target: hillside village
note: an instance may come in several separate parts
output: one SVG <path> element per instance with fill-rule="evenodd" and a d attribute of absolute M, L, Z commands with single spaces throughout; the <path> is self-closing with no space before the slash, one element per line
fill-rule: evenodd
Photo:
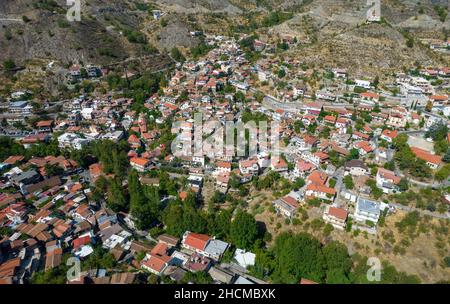
<path fill-rule="evenodd" d="M 203 40 L 196 59 L 186 57 L 175 47 L 170 54 L 176 67 L 164 73 L 141 74 L 131 68 L 123 72 L 94 65 L 72 64 L 65 78 L 69 86 L 79 86 L 82 93 L 73 98 L 37 104 L 38 98 L 26 90 L 16 91 L 0 100 L 0 284 L 43 283 L 81 284 L 182 283 L 255 284 L 278 283 L 366 283 L 367 256 L 380 256 L 391 277 L 383 277 L 384 284 L 396 279 L 406 283 L 450 281 L 450 263 L 448 233 L 450 214 L 450 161 L 449 100 L 450 66 L 435 66 L 406 70 L 401 69 L 382 83 L 377 77 L 354 77 L 345 66 L 331 66 L 325 69 L 315 69 L 298 59 L 277 54 L 302 43 L 297 37 L 285 36 L 276 44 L 245 34 L 231 37 L 191 32 Z M 252 124 L 267 121 L 278 128 L 269 130 L 268 138 L 279 136 L 279 153 L 274 153 L 271 144 L 259 137 L 250 144 L 258 149 L 254 155 L 238 156 L 226 149 L 197 155 L 191 154 L 198 140 L 194 115 L 201 113 L 204 124 L 202 140 L 216 138 L 210 144 L 214 147 L 224 136 L 226 122 Z M 428 239 L 431 243 L 419 247 L 431 257 L 420 265 L 388 261 L 390 256 L 412 258 L 408 252 L 416 240 Z M 72 257 L 82 262 L 78 278 L 67 279 L 67 260 Z M 326 264 L 316 269 L 305 266 L 319 263 L 319 257 L 339 259 L 339 266 Z M 296 254 L 282 255 L 304 246 L 315 256 Z M 296 270 L 280 269 L 281 265 L 297 264 Z M 84 86 L 86 78 L 92 80 L 89 87 Z M 424 253 L 414 252 L 414 258 Z M 162 17 L 155 11 L 155 19 Z"/>

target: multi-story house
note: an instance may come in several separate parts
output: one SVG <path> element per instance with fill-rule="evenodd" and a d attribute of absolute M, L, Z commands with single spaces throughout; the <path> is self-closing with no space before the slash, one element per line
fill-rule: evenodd
<path fill-rule="evenodd" d="M 151 163 L 148 159 L 140 157 L 134 157 L 130 159 L 130 165 L 139 172 L 146 172 L 149 167 Z"/>
<path fill-rule="evenodd" d="M 243 160 L 239 162 L 239 169 L 242 175 L 243 174 L 250 174 L 254 176 L 257 176 L 259 172 L 259 168 L 258 161 L 255 159 L 249 159 L 247 160 Z"/>
<path fill-rule="evenodd" d="M 285 196 L 275 201 L 274 200 L 273 204 L 276 210 L 284 216 L 290 218 L 294 216 L 299 206 L 299 205 L 296 199 L 290 196 Z"/>
<path fill-rule="evenodd" d="M 383 168 L 378 168 L 377 174 L 376 177 L 376 181 L 377 187 L 378 187 L 383 190 L 383 192 L 387 193 L 391 193 L 396 190 L 398 189 L 398 184 L 400 183 L 401 177 L 397 176 L 394 172 Z"/>
<path fill-rule="evenodd" d="M 331 224 L 334 228 L 342 230 L 345 228 L 348 215 L 348 211 L 344 209 L 335 207 L 328 205 L 327 205 L 325 209 L 325 211 L 323 215 L 323 220 L 327 223 Z"/>
<path fill-rule="evenodd" d="M 229 244 L 220 240 L 214 239 L 208 236 L 208 235 L 193 233 L 189 231 L 186 231 L 183 236 L 182 243 L 182 247 L 200 254 L 217 261 L 221 258 L 228 247 Z"/>
<path fill-rule="evenodd" d="M 380 216 L 381 211 L 379 202 L 372 201 L 361 197 L 359 197 L 355 206 L 354 219 L 358 221 L 363 222 L 369 221 L 375 223 L 375 225 L 378 221 Z"/>

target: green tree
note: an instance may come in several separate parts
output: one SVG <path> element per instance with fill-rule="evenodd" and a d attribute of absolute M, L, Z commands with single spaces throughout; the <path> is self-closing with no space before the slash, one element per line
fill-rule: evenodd
<path fill-rule="evenodd" d="M 347 156 L 347 160 L 349 160 L 358 159 L 359 157 L 359 153 L 358 149 L 353 148 L 350 150 L 350 154 Z"/>
<path fill-rule="evenodd" d="M 205 233 L 206 231 L 207 226 L 207 222 L 202 213 L 194 207 L 190 206 L 187 206 L 185 202 L 183 217 L 182 224 L 185 229 L 183 230 L 187 230 L 198 233 Z"/>
<path fill-rule="evenodd" d="M 405 178 L 401 178 L 401 179 L 398 185 L 400 191 L 407 191 L 409 188 L 408 180 Z"/>
<path fill-rule="evenodd" d="M 300 133 L 302 128 L 306 128 L 305 127 L 302 121 L 300 120 L 296 120 L 294 123 L 294 130 L 296 133 Z"/>
<path fill-rule="evenodd" d="M 447 163 L 450 163 L 450 148 L 448 149 L 447 150 L 444 156 L 443 157 L 443 161 Z"/>
<path fill-rule="evenodd" d="M 232 215 L 231 211 L 227 210 L 220 210 L 219 212 L 212 214 L 208 217 L 208 232 L 216 237 L 220 239 L 228 239 L 230 230 L 231 220 Z"/>
<path fill-rule="evenodd" d="M 445 164 L 437 173 L 436 171 L 435 177 L 437 180 L 442 181 L 448 179 L 448 178 L 450 175 L 450 164 Z"/>
<path fill-rule="evenodd" d="M 165 225 L 167 233 L 168 233 L 175 236 L 181 236 L 185 231 L 183 225 L 183 209 L 180 203 L 181 202 L 174 201 L 176 202 L 171 202 L 167 208 L 165 210 L 163 217 L 163 221 Z"/>
<path fill-rule="evenodd" d="M 45 168 L 46 175 L 50 177 L 54 176 L 61 175 L 65 172 L 65 170 L 57 164 L 52 164 L 54 165 L 48 164 L 46 164 L 44 168 Z"/>
<path fill-rule="evenodd" d="M 2 161 L 9 157 L 9 156 L 16 155 L 24 155 L 25 150 L 22 145 L 21 145 L 12 139 L 12 138 L 4 136 L 0 136 L 0 148 L 1 146 L 0 153 L 0 160 Z"/>
<path fill-rule="evenodd" d="M 256 240 L 258 235 L 258 229 L 257 224 L 253 216 L 243 211 L 239 210 L 231 223 L 230 230 L 230 238 L 233 244 L 239 248 L 250 249 Z"/>
<path fill-rule="evenodd" d="M 350 190 L 354 188 L 354 184 L 353 179 L 351 175 L 346 175 L 343 179 L 344 184 L 346 188 Z"/>
<path fill-rule="evenodd" d="M 301 278 L 307 278 L 316 282 L 323 282 L 326 275 L 326 261 L 322 252 L 320 242 L 307 233 L 296 234 L 284 233 L 278 235 L 272 248 L 274 256 L 274 271 L 271 277 L 275 283 L 298 283 Z"/>
<path fill-rule="evenodd" d="M 180 62 L 182 63 L 186 61 L 186 59 L 179 49 L 177 47 L 173 47 L 171 51 L 171 56 L 175 61 Z"/>
<path fill-rule="evenodd" d="M 112 180 L 109 186 L 108 197 L 108 205 L 112 210 L 116 212 L 123 211 L 127 211 L 128 207 L 128 201 L 123 192 L 123 189 L 117 180 Z"/>
<path fill-rule="evenodd" d="M 240 180 L 236 174 L 234 173 L 233 172 L 230 176 L 230 184 L 231 188 L 236 189 L 238 189 L 240 185 Z"/>
<path fill-rule="evenodd" d="M 346 246 L 336 241 L 333 241 L 325 246 L 322 251 L 325 257 L 327 272 L 326 270 L 327 283 L 340 283 L 338 284 L 346 283 L 350 283 L 349 275 L 351 270 L 352 265 L 352 261 L 348 253 Z"/>
<path fill-rule="evenodd" d="M 89 255 L 87 259 L 83 261 L 82 262 L 82 270 L 95 269 L 105 269 L 109 270 L 114 268 L 117 264 L 117 263 L 114 257 L 111 252 L 101 246 L 97 246 L 96 248 L 95 246 L 93 253 Z"/>
<path fill-rule="evenodd" d="M 131 170 L 128 177 L 128 185 L 130 200 L 130 210 L 132 215 L 136 220 L 136 225 L 138 229 L 145 229 L 149 228 L 157 218 L 160 199 L 156 187 L 151 192 L 151 197 L 147 198 L 144 194 L 144 192 L 140 183 L 138 175 L 135 170 Z"/>
<path fill-rule="evenodd" d="M 65 265 L 65 262 L 63 262 L 60 267 L 56 267 L 52 269 L 45 271 L 34 272 L 31 278 L 31 283 L 34 284 L 66 284 L 67 280 L 67 273 L 68 269 Z"/>
<path fill-rule="evenodd" d="M 16 66 L 15 62 L 11 59 L 6 59 L 3 63 L 3 68 L 7 71 L 13 70 Z"/>
<path fill-rule="evenodd" d="M 436 123 L 429 128 L 429 129 L 425 134 L 425 135 L 427 138 L 431 138 L 435 141 L 440 141 L 444 139 L 446 139 L 448 133 L 448 129 L 447 125 L 442 122 L 438 122 L 440 123 Z"/>

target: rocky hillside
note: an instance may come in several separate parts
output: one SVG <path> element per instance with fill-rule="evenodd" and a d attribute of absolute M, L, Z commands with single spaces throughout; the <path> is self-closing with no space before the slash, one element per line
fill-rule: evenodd
<path fill-rule="evenodd" d="M 275 1 L 258 1 L 261 5 L 252 11 L 251 17 L 244 18 L 243 25 L 247 25 L 253 22 L 259 22 L 257 18 L 268 14 L 265 10 L 269 9 L 293 12 L 293 18 L 269 28 L 261 27 L 252 30 L 264 40 L 274 44 L 284 35 L 296 36 L 302 42 L 300 46 L 293 48 L 287 52 L 290 56 L 317 67 L 347 67 L 353 75 L 363 77 L 383 76 L 402 69 L 418 65 L 429 66 L 441 66 L 450 64 L 450 56 L 432 51 L 427 46 L 420 43 L 422 39 L 430 38 L 444 40 L 450 29 L 450 16 L 445 16 L 448 12 L 444 5 L 448 1 L 434 0 L 417 1 L 407 0 L 383 0 L 381 10 L 382 24 L 366 24 L 366 0 L 295 0 Z M 238 6 L 244 3 L 254 3 L 254 1 L 229 1 Z M 233 20 L 231 24 L 242 22 L 236 17 L 227 16 Z M 224 25 L 225 33 L 230 26 Z M 208 24 L 207 28 L 214 28 Z"/>
<path fill-rule="evenodd" d="M 36 58 L 54 60 L 64 62 L 109 63 L 133 56 L 138 56 L 149 52 L 145 38 L 140 31 L 140 25 L 145 18 L 149 16 L 148 11 L 141 11 L 136 8 L 135 1 L 107 0 L 82 1 L 82 15 L 81 22 L 67 22 L 66 13 L 67 8 L 65 0 L 1 0 L 0 6 L 0 60 L 11 58 L 22 65 L 25 61 Z"/>
<path fill-rule="evenodd" d="M 199 40 L 190 36 L 189 32 L 195 30 L 212 31 L 223 34 L 233 34 L 234 26 L 247 26 L 251 22 L 258 23 L 272 11 L 293 12 L 293 18 L 270 28 L 255 27 L 250 30 L 263 36 L 269 33 L 273 38 L 283 34 L 292 34 L 302 39 L 315 41 L 313 45 L 305 46 L 305 53 L 314 55 L 305 59 L 313 61 L 319 58 L 325 62 L 331 61 L 341 63 L 368 64 L 367 58 L 378 58 L 382 61 L 375 63 L 384 66 L 414 62 L 415 58 L 432 63 L 436 60 L 448 60 L 431 54 L 417 44 L 411 49 L 405 48 L 405 30 L 415 39 L 426 38 L 445 38 L 445 31 L 450 31 L 450 16 L 446 17 L 447 9 L 436 10 L 436 5 L 444 6 L 448 0 L 382 0 L 382 15 L 386 24 L 365 26 L 366 0 L 140 0 L 82 0 L 82 22 L 67 22 L 65 16 L 67 8 L 65 0 L 1 0 L 0 8 L 0 62 L 11 57 L 19 64 L 35 58 L 59 61 L 63 63 L 77 62 L 107 64 L 131 57 L 137 57 L 159 51 L 167 51 L 176 46 L 188 49 L 198 45 Z M 163 20 L 155 21 L 150 11 L 157 8 L 164 12 Z"/>

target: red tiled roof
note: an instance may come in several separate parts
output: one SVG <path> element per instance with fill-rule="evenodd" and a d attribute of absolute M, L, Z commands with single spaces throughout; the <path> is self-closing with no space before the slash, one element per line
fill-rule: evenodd
<path fill-rule="evenodd" d="M 149 162 L 150 161 L 144 158 L 134 157 L 132 159 L 131 157 L 130 163 L 135 164 L 139 166 L 146 166 Z"/>
<path fill-rule="evenodd" d="M 318 184 L 312 183 L 307 186 L 306 190 L 311 190 L 311 191 L 324 193 L 334 195 L 336 194 L 336 190 L 334 188 L 330 188 L 326 186 Z"/>
<path fill-rule="evenodd" d="M 415 147 L 411 147 L 411 150 L 416 156 L 417 157 L 424 160 L 424 161 L 438 165 L 442 163 L 442 159 L 440 156 L 432 154 L 425 150 Z"/>
<path fill-rule="evenodd" d="M 318 158 L 322 161 L 329 158 L 329 155 L 328 154 L 321 151 L 319 151 L 313 154 L 318 157 L 320 157 Z"/>
<path fill-rule="evenodd" d="M 401 178 L 401 177 L 395 175 L 395 172 L 382 168 L 378 168 L 378 172 L 377 173 L 382 177 L 386 179 L 392 180 L 394 184 L 398 184 L 400 182 Z"/>
<path fill-rule="evenodd" d="M 128 142 L 131 143 L 140 143 L 140 141 L 138 137 L 136 135 L 132 134 L 131 134 L 128 139 Z"/>
<path fill-rule="evenodd" d="M 296 163 L 296 166 L 298 170 L 303 172 L 304 171 L 308 171 L 314 168 L 314 166 L 310 163 L 303 160 L 301 160 Z"/>
<path fill-rule="evenodd" d="M 361 141 L 355 144 L 356 147 L 362 149 L 366 152 L 368 153 L 369 152 L 373 151 L 373 149 L 369 142 L 365 141 Z"/>
<path fill-rule="evenodd" d="M 365 139 L 369 139 L 370 137 L 369 135 L 358 131 L 354 131 L 353 134 L 353 136 L 355 136 Z"/>
<path fill-rule="evenodd" d="M 348 215 L 348 211 L 344 209 L 340 208 L 333 207 L 331 206 L 328 211 L 328 214 L 337 218 L 344 220 L 346 219 Z"/>
<path fill-rule="evenodd" d="M 286 196 L 280 199 L 285 202 L 287 204 L 295 208 L 298 208 L 299 204 L 298 203 L 293 197 L 289 196 Z"/>
<path fill-rule="evenodd" d="M 159 273 L 160 272 L 163 270 L 166 264 L 166 261 L 159 257 L 155 256 L 151 256 L 148 260 L 143 262 L 143 265 Z"/>
<path fill-rule="evenodd" d="M 324 120 L 334 123 L 336 121 L 336 117 L 335 116 L 327 115 L 324 117 Z"/>
<path fill-rule="evenodd" d="M 448 96 L 444 95 L 434 95 L 430 96 L 430 99 L 436 101 L 446 101 L 448 98 Z"/>
<path fill-rule="evenodd" d="M 11 156 L 4 160 L 3 163 L 12 165 L 19 161 L 22 161 L 24 158 L 24 156 L 18 155 L 14 156 Z"/>
<path fill-rule="evenodd" d="M 309 182 L 321 185 L 324 185 L 326 182 L 328 178 L 328 177 L 325 173 L 318 171 L 314 171 L 309 175 L 307 179 Z"/>
<path fill-rule="evenodd" d="M 386 136 L 392 139 L 393 139 L 398 136 L 398 132 L 395 130 L 389 130 L 387 129 L 382 132 L 382 135 Z"/>
<path fill-rule="evenodd" d="M 164 243 L 160 242 L 151 250 L 151 255 L 157 255 L 162 256 L 166 254 L 168 246 Z"/>
<path fill-rule="evenodd" d="M 301 278 L 300 284 L 319 284 L 315 282 L 307 279 Z"/>
<path fill-rule="evenodd" d="M 91 175 L 97 176 L 103 173 L 103 169 L 101 164 L 97 163 L 95 164 L 93 164 L 89 166 L 89 171 Z"/>
<path fill-rule="evenodd" d="M 47 120 L 43 121 L 39 121 L 36 125 L 38 127 L 50 127 L 52 125 L 53 121 L 51 120 Z"/>
<path fill-rule="evenodd" d="M 364 92 L 359 95 L 362 97 L 367 98 L 378 99 L 379 97 L 379 95 L 375 93 L 371 92 Z"/>
<path fill-rule="evenodd" d="M 183 201 L 187 198 L 188 194 L 186 191 L 181 191 L 179 194 L 180 199 Z"/>
<path fill-rule="evenodd" d="M 85 245 L 90 244 L 91 240 L 90 236 L 89 235 L 85 235 L 87 236 L 80 237 L 74 240 L 73 243 L 73 248 L 76 249 L 77 249 Z"/>
<path fill-rule="evenodd" d="M 229 162 L 218 162 L 217 165 L 217 167 L 229 169 L 231 169 L 231 163 Z"/>
<path fill-rule="evenodd" d="M 282 168 L 287 168 L 288 166 L 286 162 L 283 158 L 279 157 L 275 157 L 271 159 L 271 163 L 273 167 L 277 169 Z"/>
<path fill-rule="evenodd" d="M 185 244 L 196 249 L 200 250 L 204 250 L 208 241 L 210 240 L 210 237 L 207 235 L 194 233 L 190 232 L 184 241 Z"/>

